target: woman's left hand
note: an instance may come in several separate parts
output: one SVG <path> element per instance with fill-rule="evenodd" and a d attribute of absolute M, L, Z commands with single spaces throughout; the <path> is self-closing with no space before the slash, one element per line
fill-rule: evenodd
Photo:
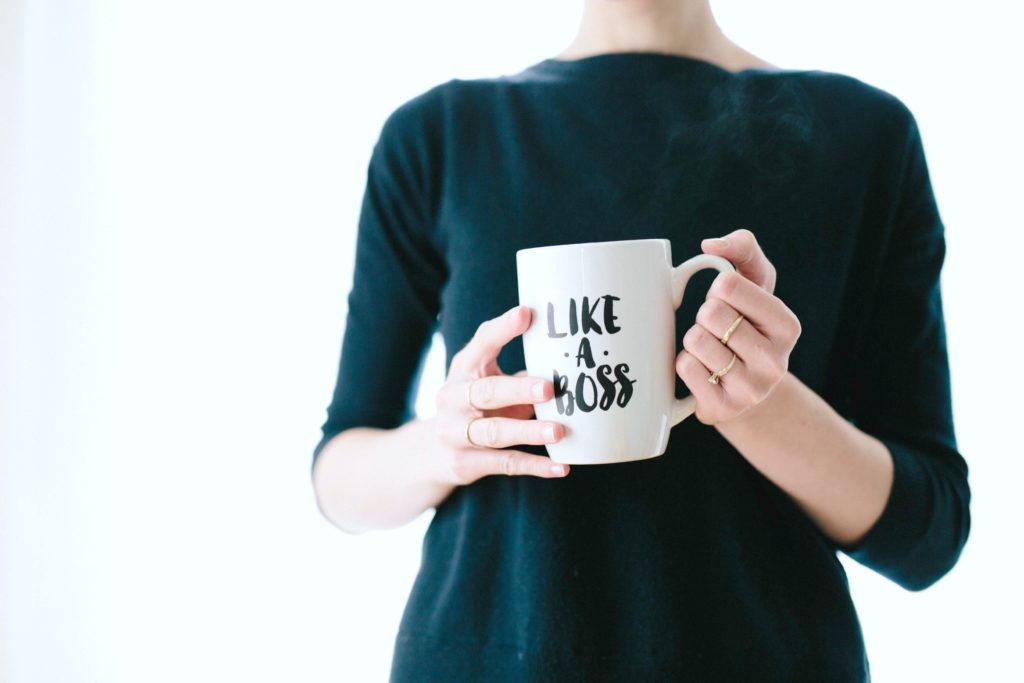
<path fill-rule="evenodd" d="M 789 355 L 801 333 L 799 318 L 774 294 L 776 271 L 759 246 L 753 233 L 746 229 L 738 229 L 723 237 L 724 241 L 705 239 L 701 245 L 704 252 L 724 257 L 736 267 L 736 272 L 720 273 L 713 282 L 696 316 L 696 322 L 683 337 L 683 349 L 676 359 L 676 371 L 696 399 L 696 418 L 702 423 L 712 425 L 729 421 L 764 401 L 787 374 Z M 735 364 L 714 384 L 707 381 L 712 372 L 721 370 L 729 364 L 734 352 L 737 356 Z M 720 339 L 741 313 L 744 317 L 725 344 Z"/>

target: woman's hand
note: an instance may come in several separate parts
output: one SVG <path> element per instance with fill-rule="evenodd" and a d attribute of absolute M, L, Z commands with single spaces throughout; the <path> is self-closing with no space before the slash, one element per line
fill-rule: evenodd
<path fill-rule="evenodd" d="M 542 444 L 556 442 L 564 436 L 564 427 L 558 423 L 535 420 L 533 404 L 551 400 L 554 390 L 551 380 L 526 376 L 525 370 L 513 375 L 505 375 L 497 365 L 497 355 L 506 344 L 529 328 L 533 313 L 529 307 L 517 306 L 500 316 L 483 322 L 468 343 L 452 358 L 447 379 L 437 395 L 437 415 L 435 419 L 434 469 L 438 482 L 462 486 L 490 474 L 560 477 L 568 473 L 569 465 L 553 463 L 550 458 L 504 447 L 520 444 Z M 475 446 L 466 442 L 466 426 L 470 419 L 469 436 Z"/>
<path fill-rule="evenodd" d="M 739 229 L 720 239 L 707 239 L 702 242 L 703 251 L 728 259 L 736 268 L 736 272 L 720 273 L 709 288 L 705 301 L 697 312 L 696 322 L 683 337 L 683 349 L 677 357 L 675 370 L 696 398 L 696 417 L 702 423 L 711 425 L 730 421 L 763 401 L 787 374 L 789 355 L 801 333 L 801 326 L 797 316 L 773 293 L 777 273 L 761 249 L 752 231 Z M 730 363 L 734 352 L 737 357 L 735 363 L 719 380 L 717 385 L 707 381 L 712 371 L 720 371 Z M 741 313 L 744 317 L 725 344 L 720 339 Z"/>

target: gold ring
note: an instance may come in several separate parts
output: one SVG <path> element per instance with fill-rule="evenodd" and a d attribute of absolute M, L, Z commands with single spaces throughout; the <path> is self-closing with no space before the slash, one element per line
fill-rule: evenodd
<path fill-rule="evenodd" d="M 472 387 L 476 381 L 477 381 L 481 378 L 477 377 L 470 381 L 467 386 L 467 402 L 470 409 L 482 413 L 483 409 L 475 405 L 472 399 Z"/>
<path fill-rule="evenodd" d="M 469 419 L 465 425 L 464 434 L 466 443 L 471 447 L 476 448 L 480 448 L 471 438 L 469 433 L 471 424 L 476 420 L 481 418 L 478 416 Z"/>
<path fill-rule="evenodd" d="M 719 378 L 725 375 L 733 366 L 737 357 L 735 352 L 732 353 L 732 358 L 726 367 L 721 370 L 712 373 L 708 379 L 708 382 L 712 384 L 719 384 Z"/>
<path fill-rule="evenodd" d="M 720 340 L 724 344 L 726 344 L 744 317 L 741 313 L 738 317 L 730 326 L 726 331 Z"/>

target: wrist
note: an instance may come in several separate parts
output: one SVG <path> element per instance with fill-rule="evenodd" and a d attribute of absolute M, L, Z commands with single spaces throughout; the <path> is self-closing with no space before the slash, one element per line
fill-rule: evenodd
<path fill-rule="evenodd" d="M 779 407 L 784 401 L 784 395 L 796 378 L 788 370 L 782 378 L 769 392 L 762 400 L 731 419 L 719 422 L 713 425 L 717 428 L 724 429 L 740 426 L 747 427 L 764 420 L 766 416 L 777 413 Z"/>
<path fill-rule="evenodd" d="M 414 469 L 414 477 L 431 491 L 429 498 L 433 501 L 432 507 L 448 496 L 455 487 L 438 439 L 436 423 L 437 419 L 436 415 L 429 418 L 419 419 L 413 423 L 415 431 L 413 441 L 424 445 L 424 448 L 413 448 L 408 451 L 413 459 L 411 464 Z"/>

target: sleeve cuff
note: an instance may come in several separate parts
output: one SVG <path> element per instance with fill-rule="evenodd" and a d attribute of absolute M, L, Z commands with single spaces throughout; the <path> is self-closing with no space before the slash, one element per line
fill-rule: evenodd
<path fill-rule="evenodd" d="M 865 536 L 854 546 L 837 546 L 848 556 L 886 576 L 900 585 L 911 590 L 922 589 L 934 581 L 915 571 L 913 558 L 931 522 L 933 503 L 929 476 L 917 454 L 910 448 L 890 438 L 875 436 L 889 448 L 893 462 L 893 479 L 889 497 L 881 515 Z"/>

